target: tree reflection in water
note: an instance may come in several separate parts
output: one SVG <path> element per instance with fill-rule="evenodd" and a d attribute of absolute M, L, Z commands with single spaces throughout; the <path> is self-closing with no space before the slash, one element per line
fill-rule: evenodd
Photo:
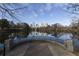
<path fill-rule="evenodd" d="M 6 51 L 7 47 L 6 48 L 7 44 L 4 43 L 7 43 L 7 41 L 9 41 L 8 44 L 9 44 L 9 49 L 10 51 L 13 47 L 13 41 L 16 36 L 23 37 L 27 37 L 29 33 L 30 32 L 17 32 L 13 33 L 7 32 L 0 32 L 0 43 L 3 44 L 5 45 L 4 46 L 2 50 L 1 51 L 1 55 L 2 53 L 4 57 L 5 55 L 5 53 L 7 50 Z"/>
<path fill-rule="evenodd" d="M 8 32 L 0 32 L 0 43 L 4 44 L 3 53 L 4 56 L 5 54 L 5 40 L 9 39 L 9 37 L 10 33 Z"/>

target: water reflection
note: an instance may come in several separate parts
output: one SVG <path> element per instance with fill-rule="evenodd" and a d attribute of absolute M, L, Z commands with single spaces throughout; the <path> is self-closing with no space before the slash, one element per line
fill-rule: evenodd
<path fill-rule="evenodd" d="M 59 41 L 59 42 L 63 43 L 64 41 L 62 40 L 70 40 L 68 39 L 73 40 L 73 45 L 75 50 L 79 50 L 79 39 L 74 37 L 73 36 L 71 33 L 63 33 L 62 35 L 62 33 L 58 35 Z"/>
<path fill-rule="evenodd" d="M 26 37 L 27 39 L 27 35 L 28 36 L 30 32 L 26 33 L 27 32 L 17 32 L 19 33 L 15 32 L 17 33 L 12 33 L 9 37 L 10 49 L 11 49 L 16 45 L 24 41 Z"/>
<path fill-rule="evenodd" d="M 2 54 L 5 55 L 5 49 L 7 49 L 6 45 L 7 47 L 9 44 L 9 48 L 12 48 L 14 45 L 14 41 L 17 37 L 18 40 L 23 37 L 27 37 L 29 33 L 28 31 L 28 33 L 24 32 L 17 32 L 13 33 L 5 31 L 6 32 L 0 32 L 0 52 L 3 52 L 1 53 L 0 54 L 4 53 Z"/>
<path fill-rule="evenodd" d="M 64 44 L 64 41 L 69 39 L 73 39 L 72 38 L 73 35 L 70 33 L 59 34 L 58 37 L 56 37 L 51 34 L 44 33 L 38 32 L 31 32 L 28 36 L 18 35 L 16 35 L 13 39 L 12 37 L 10 41 L 14 42 L 14 44 L 18 44 L 18 43 L 27 41 L 38 40 L 46 40 L 50 41 L 48 40 L 52 41 L 53 40 L 58 42 L 62 44 Z"/>
<path fill-rule="evenodd" d="M 10 33 L 8 32 L 0 32 L 0 52 L 4 51 L 2 52 L 4 52 L 3 55 L 5 55 L 5 40 L 8 40 L 9 38 Z"/>
<path fill-rule="evenodd" d="M 0 35 L 0 43 L 5 43 L 3 42 L 9 38 L 8 36 L 11 34 L 7 32 L 1 32 Z"/>
<path fill-rule="evenodd" d="M 33 32 L 27 33 L 21 32 L 17 33 L 18 32 L 14 33 L 10 33 L 12 34 L 6 33 L 8 34 L 1 33 L 0 36 L 1 41 L 0 42 L 0 50 L 4 45 L 3 44 L 5 39 L 8 39 L 9 40 L 8 44 L 9 42 L 9 48 L 12 48 L 17 45 L 24 42 L 35 40 L 43 40 L 52 41 L 53 40 L 58 42 L 62 44 L 64 44 L 64 41 L 70 39 L 72 40 L 73 38 L 72 39 L 73 35 L 70 33 L 61 33 L 56 36 L 58 37 L 56 37 L 51 34 L 44 33 L 38 32 Z M 74 44 L 75 48 L 78 48 L 79 50 L 79 40 L 78 39 L 74 39 Z"/>
<path fill-rule="evenodd" d="M 46 33 L 36 32 L 32 32 L 28 35 L 31 36 L 47 36 L 49 34 Z"/>
<path fill-rule="evenodd" d="M 58 38 L 63 40 L 72 39 L 73 35 L 70 33 L 60 33 L 59 35 L 58 33 Z"/>

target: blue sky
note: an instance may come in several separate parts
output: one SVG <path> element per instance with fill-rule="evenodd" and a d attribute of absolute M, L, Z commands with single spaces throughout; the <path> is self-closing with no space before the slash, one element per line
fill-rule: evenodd
<path fill-rule="evenodd" d="M 64 6 L 63 8 L 63 4 L 57 4 L 53 3 L 55 4 L 51 3 L 53 4 L 49 3 L 44 4 L 46 3 L 42 4 L 44 3 L 31 3 L 33 4 L 27 3 L 29 4 L 25 3 L 27 4 L 11 4 L 7 5 L 6 4 L 7 8 L 12 9 L 16 9 L 18 10 L 14 10 L 12 11 L 17 18 L 22 22 L 25 22 L 30 24 L 35 23 L 39 24 L 42 23 L 46 23 L 50 24 L 59 23 L 64 25 L 68 25 L 72 22 L 71 21 L 72 14 L 67 12 L 63 10 Z M 11 22 L 11 20 L 15 22 L 19 22 L 17 20 L 12 18 L 6 13 L 6 14 L 8 17 L 5 16 L 6 19 L 7 17 L 9 21 L 10 20 Z M 26 7 L 24 8 L 23 8 L 19 10 L 16 8 L 21 8 L 22 7 Z"/>

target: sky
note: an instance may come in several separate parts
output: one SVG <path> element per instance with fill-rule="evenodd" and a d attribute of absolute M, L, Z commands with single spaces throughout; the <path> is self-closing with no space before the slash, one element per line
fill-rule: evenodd
<path fill-rule="evenodd" d="M 59 23 L 63 25 L 70 25 L 71 21 L 71 17 L 74 16 L 70 13 L 65 11 L 64 8 L 65 8 L 64 4 L 60 4 L 50 3 L 24 3 L 26 4 L 20 3 L 22 4 L 18 3 L 20 4 L 5 4 L 7 8 L 11 10 L 14 16 L 15 15 L 20 21 L 21 22 L 25 22 L 29 24 L 37 23 L 35 24 L 47 23 L 51 25 L 52 24 Z M 16 22 L 17 22 L 19 21 L 11 17 L 6 13 L 5 14 L 4 18 L 8 18 L 8 20 Z M 0 16 L 1 18 L 1 14 L 0 12 Z"/>

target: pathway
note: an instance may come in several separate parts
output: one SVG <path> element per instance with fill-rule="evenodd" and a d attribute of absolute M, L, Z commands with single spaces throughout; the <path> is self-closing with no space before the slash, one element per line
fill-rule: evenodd
<path fill-rule="evenodd" d="M 53 42 L 53 43 L 46 42 L 36 41 L 31 42 L 33 43 L 28 43 L 22 44 L 22 45 L 17 47 L 13 50 L 7 53 L 6 55 L 7 55 L 11 56 L 9 55 L 14 56 L 74 56 L 76 54 L 74 54 L 70 52 L 69 52 L 62 47 L 57 44 Z"/>

